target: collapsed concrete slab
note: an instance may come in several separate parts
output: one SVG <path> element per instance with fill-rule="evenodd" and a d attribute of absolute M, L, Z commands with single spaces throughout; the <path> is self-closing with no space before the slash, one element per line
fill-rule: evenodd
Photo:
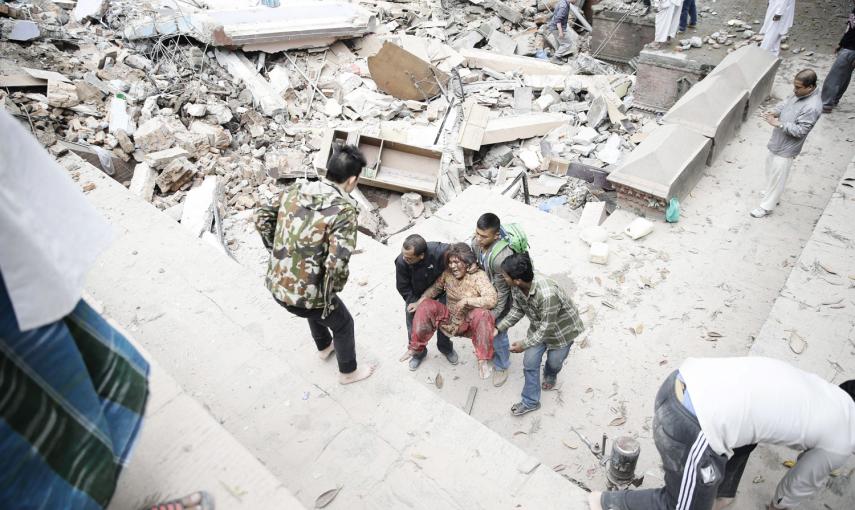
<path fill-rule="evenodd" d="M 553 129 L 569 122 L 573 118 L 568 115 L 557 113 L 545 113 L 541 112 L 502 117 L 488 120 L 481 144 L 486 145 L 530 138 L 547 134 Z"/>
<path fill-rule="evenodd" d="M 477 49 L 461 48 L 458 53 L 465 59 L 464 63 L 468 67 L 490 68 L 495 71 L 504 72 L 518 72 L 524 75 L 530 74 L 555 75 L 569 75 L 572 70 L 566 66 L 559 65 L 531 57 L 511 55 L 502 55 L 486 50 Z"/>
<path fill-rule="evenodd" d="M 406 100 L 427 101 L 439 95 L 449 80 L 449 76 L 415 55 L 394 44 L 387 41 L 376 55 L 367 58 L 368 67 L 372 78 L 380 90 L 397 98 Z"/>
<path fill-rule="evenodd" d="M 712 142 L 710 138 L 678 124 L 666 124 L 658 128 L 631 153 L 625 159 L 620 166 L 609 174 L 608 179 L 615 186 L 621 206 L 642 213 L 653 211 L 664 212 L 670 198 L 675 197 L 681 200 L 693 189 L 702 175 L 711 150 Z"/>
<path fill-rule="evenodd" d="M 710 161 L 731 138 L 741 124 L 748 101 L 748 92 L 730 81 L 724 75 L 707 77 L 693 87 L 675 104 L 663 118 L 666 123 L 677 124 L 687 127 L 713 140 L 713 145 L 710 155 Z"/>
<path fill-rule="evenodd" d="M 747 118 L 748 113 L 761 104 L 769 97 L 776 73 L 781 60 L 769 52 L 753 45 L 747 45 L 727 55 L 713 70 L 709 76 L 723 76 L 728 81 L 748 91 L 749 95 L 747 108 L 744 113 L 744 118 Z"/>

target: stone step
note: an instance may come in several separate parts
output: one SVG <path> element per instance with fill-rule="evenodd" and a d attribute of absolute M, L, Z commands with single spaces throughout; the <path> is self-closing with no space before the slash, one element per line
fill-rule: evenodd
<path fill-rule="evenodd" d="M 378 362 L 378 371 L 370 380 L 349 386 L 339 386 L 334 362 L 319 362 L 305 322 L 293 317 L 276 304 L 253 271 L 238 265 L 202 241 L 189 236 L 181 226 L 91 166 L 82 165 L 79 182 L 97 185 L 87 196 L 115 227 L 117 236 L 111 248 L 99 258 L 87 281 L 87 290 L 105 306 L 106 314 L 130 331 L 181 387 L 290 490 L 303 506 L 312 507 L 317 496 L 334 487 L 342 489 L 329 508 L 480 508 L 551 507 L 559 500 L 563 508 L 586 509 L 584 492 L 538 461 L 412 379 L 404 364 L 378 354 L 391 342 L 399 344 L 400 300 L 386 279 L 378 281 L 372 267 L 383 263 L 388 273 L 396 250 L 360 239 L 365 252 L 354 257 L 351 282 L 344 298 L 357 322 L 357 351 L 360 362 Z"/>

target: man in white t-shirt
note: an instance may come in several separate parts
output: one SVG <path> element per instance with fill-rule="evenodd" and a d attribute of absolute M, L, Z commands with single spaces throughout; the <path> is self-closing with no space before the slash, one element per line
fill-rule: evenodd
<path fill-rule="evenodd" d="M 656 398 L 653 428 L 655 444 L 660 453 L 665 474 L 665 487 L 638 491 L 593 492 L 588 500 L 592 510 L 700 510 L 721 509 L 732 503 L 749 456 L 758 443 L 784 445 L 803 451 L 796 464 L 781 480 L 767 509 L 774 510 L 794 508 L 824 487 L 831 472 L 843 466 L 850 455 L 855 454 L 855 380 L 849 380 L 838 387 L 817 376 L 778 360 L 760 357 L 739 357 L 735 358 L 690 358 L 662 384 Z"/>

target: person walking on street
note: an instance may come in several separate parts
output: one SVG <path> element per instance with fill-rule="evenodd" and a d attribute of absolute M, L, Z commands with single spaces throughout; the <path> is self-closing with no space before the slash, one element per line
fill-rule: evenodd
<path fill-rule="evenodd" d="M 348 384 L 368 378 L 374 370 L 374 366 L 358 367 L 355 352 L 354 323 L 349 312 L 337 294 L 343 290 L 349 276 L 349 260 L 356 246 L 358 209 L 349 195 L 356 187 L 359 176 L 366 163 L 365 158 L 355 146 L 336 147 L 328 162 L 326 176 L 318 181 L 297 182 L 286 189 L 277 204 L 260 207 L 256 213 L 256 226 L 266 247 L 272 250 L 265 284 L 276 301 L 292 314 L 306 319 L 321 359 L 328 359 L 334 352 L 338 363 L 340 384 Z"/>
<path fill-rule="evenodd" d="M 687 28 L 696 28 L 697 24 L 697 13 L 696 0 L 683 0 L 679 22 L 678 32 L 686 32 Z"/>
<path fill-rule="evenodd" d="M 592 492 L 589 497 L 590 510 L 718 510 L 732 505 L 751 452 L 761 443 L 785 446 L 801 451 L 796 463 L 781 480 L 766 508 L 770 510 L 795 509 L 824 488 L 832 472 L 843 467 L 855 452 L 855 379 L 837 386 L 814 374 L 803 371 L 779 360 L 757 356 L 729 358 L 689 358 L 665 379 L 656 396 L 653 423 L 653 439 L 662 459 L 665 487 L 654 489 L 605 492 Z M 735 508 L 756 508 L 746 502 Z"/>
<path fill-rule="evenodd" d="M 767 145 L 769 152 L 765 163 L 766 177 L 766 186 L 761 204 L 750 212 L 752 217 L 759 218 L 766 216 L 775 209 L 785 188 L 795 157 L 800 153 L 807 137 L 822 113 L 822 103 L 817 88 L 817 76 L 813 70 L 805 69 L 796 74 L 793 84 L 794 88 L 794 95 L 776 105 L 773 110 L 763 114 L 763 119 L 774 128 L 771 139 Z"/>
<path fill-rule="evenodd" d="M 504 260 L 501 266 L 503 277 L 512 289 L 513 301 L 511 310 L 497 325 L 494 334 L 505 333 L 524 316 L 529 319 L 530 325 L 525 340 L 513 343 L 510 350 L 515 353 L 524 353 L 524 385 L 520 401 L 511 407 L 511 414 L 517 417 L 540 408 L 541 390 L 551 390 L 555 387 L 558 375 L 576 337 L 583 331 L 584 327 L 576 307 L 560 286 L 554 281 L 541 275 L 535 275 L 529 253 L 515 253 Z M 547 358 L 543 370 L 543 383 L 540 378 L 540 366 L 545 353 Z"/>
<path fill-rule="evenodd" d="M 855 0 L 853 0 L 853 9 L 848 18 L 846 29 L 835 52 L 837 56 L 823 84 L 821 94 L 824 113 L 830 113 L 838 104 L 849 85 L 855 66 Z"/>
<path fill-rule="evenodd" d="M 761 28 L 760 33 L 764 35 L 760 47 L 770 52 L 776 56 L 779 55 L 781 41 L 788 33 L 794 22 L 795 4 L 795 0 L 769 0 L 769 2 L 763 25 Z"/>
<path fill-rule="evenodd" d="M 426 242 L 423 237 L 417 234 L 412 234 L 406 238 L 403 244 L 401 254 L 395 259 L 396 277 L 396 287 L 405 302 L 405 314 L 408 344 L 412 334 L 412 328 L 414 313 L 408 309 L 409 305 L 414 304 L 445 270 L 445 255 L 449 248 L 448 244 L 437 242 Z M 459 362 L 459 356 L 453 348 L 453 344 L 449 337 L 440 328 L 437 332 L 437 348 L 453 366 Z M 409 370 L 416 370 L 427 355 L 427 348 L 409 360 Z M 444 293 L 439 299 L 442 304 L 447 303 Z"/>

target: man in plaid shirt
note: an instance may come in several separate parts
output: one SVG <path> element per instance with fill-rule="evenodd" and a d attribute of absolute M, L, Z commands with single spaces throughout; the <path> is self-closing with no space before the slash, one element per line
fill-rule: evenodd
<path fill-rule="evenodd" d="M 529 255 L 525 252 L 509 256 L 501 265 L 504 279 L 511 289 L 513 302 L 511 310 L 498 324 L 494 333 L 505 332 L 524 316 L 528 317 L 530 324 L 525 341 L 512 343 L 510 350 L 515 353 L 524 352 L 524 372 L 525 382 L 520 401 L 512 406 L 511 413 L 517 416 L 539 409 L 541 390 L 552 390 L 555 386 L 557 377 L 575 339 L 585 329 L 577 309 L 561 287 L 554 281 L 541 275 L 535 275 Z M 544 353 L 547 357 L 544 369 L 544 377 L 541 385 L 539 372 Z"/>

